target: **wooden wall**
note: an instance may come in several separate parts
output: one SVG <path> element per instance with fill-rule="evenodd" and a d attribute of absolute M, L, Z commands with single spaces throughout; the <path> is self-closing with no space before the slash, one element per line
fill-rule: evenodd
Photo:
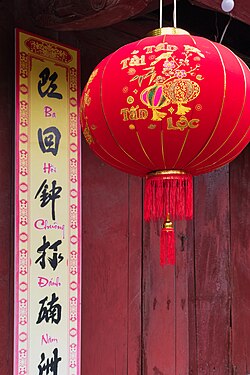
<path fill-rule="evenodd" d="M 250 184 L 250 151 L 249 147 L 230 165 L 212 173 L 195 178 L 195 208 L 194 221 L 187 223 L 180 223 L 176 226 L 177 240 L 177 263 L 175 267 L 160 268 L 159 263 L 159 227 L 143 222 L 143 181 L 113 169 L 96 158 L 83 140 L 83 236 L 82 375 L 233 375 L 245 375 L 250 373 L 250 244 L 249 238 Z M 0 138 L 1 146 L 0 169 L 1 182 L 0 199 L 0 276 L 1 283 L 0 356 L 0 375 L 12 375 L 13 321 L 13 291 L 14 223 L 13 219 L 14 175 L 14 135 L 15 131 L 14 82 L 14 25 L 81 48 L 82 55 L 82 77 L 83 83 L 100 58 L 111 52 L 121 41 L 108 30 L 103 35 L 102 47 L 88 43 L 88 33 L 54 33 L 33 27 L 25 28 L 26 19 L 12 13 L 14 0 L 1 2 L 0 64 L 2 76 L 0 82 Z M 114 38 L 113 48 L 108 46 Z M 29 17 L 28 7 L 25 14 Z M 19 0 L 15 4 L 24 4 Z"/>
<path fill-rule="evenodd" d="M 160 268 L 159 263 L 159 228 L 142 222 L 142 184 L 140 180 L 114 170 L 97 159 L 84 145 L 83 190 L 83 234 L 83 374 L 176 375 L 198 374 L 243 375 L 250 373 L 250 251 L 249 230 L 250 188 L 249 147 L 230 165 L 212 173 L 195 178 L 195 213 L 193 222 L 180 224 L 176 227 L 177 235 L 177 263 L 175 267 Z"/>

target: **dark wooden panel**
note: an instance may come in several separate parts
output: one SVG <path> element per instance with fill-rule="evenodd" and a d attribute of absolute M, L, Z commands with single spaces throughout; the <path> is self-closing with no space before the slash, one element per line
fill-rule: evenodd
<path fill-rule="evenodd" d="M 249 18 L 250 10 L 250 4 L 248 0 L 242 0 L 238 1 L 235 1 L 235 5 L 231 13 L 233 17 L 240 20 L 241 21 L 249 24 L 250 22 L 250 16 Z M 221 0 L 190 0 L 196 5 L 201 6 L 208 7 L 218 12 L 222 12 L 223 14 L 223 11 L 221 7 Z"/>
<path fill-rule="evenodd" d="M 135 181 L 126 174 L 118 171 L 108 166 L 95 157 L 84 143 L 83 162 L 83 290 L 83 311 L 82 328 L 83 332 L 82 359 L 83 366 L 82 371 L 83 375 L 112 374 L 123 375 L 128 374 L 128 368 L 134 374 L 140 373 L 140 290 L 141 280 L 140 276 L 141 216 L 141 198 L 137 203 L 137 198 L 141 193 L 140 180 Z"/>
<path fill-rule="evenodd" d="M 75 0 L 63 0 L 57 1 L 53 0 L 33 1 L 33 0 L 29 2 L 32 9 L 33 17 L 37 25 L 43 27 L 49 27 L 58 30 L 68 30 L 93 29 L 107 26 L 132 17 L 140 13 L 149 11 L 158 7 L 158 3 L 156 0 L 137 0 L 136 2 L 132 0 L 105 0 L 87 0 L 83 1 Z M 172 0 L 165 0 L 165 3 L 170 3 Z"/>
<path fill-rule="evenodd" d="M 55 30 L 79 30 L 94 29 L 114 24 L 126 19 L 151 12 L 159 7 L 159 2 L 155 0 L 137 0 L 136 2 L 131 0 L 90 0 L 81 1 L 79 0 L 35 0 L 29 0 L 28 3 L 32 11 L 32 19 L 38 27 L 48 27 Z M 249 24 L 250 20 L 249 14 L 250 8 L 248 0 L 238 0 L 235 5 L 231 13 L 234 18 Z M 225 14 L 221 8 L 221 0 L 190 0 L 190 3 L 202 7 Z M 164 0 L 164 6 L 171 4 L 170 13 L 172 18 L 172 5 L 173 1 L 169 0 Z M 178 2 L 178 14 L 180 14 L 181 5 L 187 2 L 183 0 Z"/>
<path fill-rule="evenodd" d="M 229 237 L 229 189 L 228 166 L 212 173 L 201 176 L 195 178 L 195 268 L 196 284 L 197 348 L 197 356 L 198 374 L 219 374 L 224 375 L 229 374 L 230 362 L 229 354 L 230 348 L 229 336 L 230 332 L 230 311 L 229 300 L 230 296 L 229 275 L 230 248 Z"/>
<path fill-rule="evenodd" d="M 232 358 L 234 371 L 233 374 L 241 375 L 250 373 L 250 280 L 250 237 L 249 233 L 250 221 L 250 147 L 248 146 L 234 162 L 230 166 L 230 182 L 231 188 L 230 192 L 231 214 L 231 236 L 232 258 L 232 274 L 231 278 L 232 284 Z"/>

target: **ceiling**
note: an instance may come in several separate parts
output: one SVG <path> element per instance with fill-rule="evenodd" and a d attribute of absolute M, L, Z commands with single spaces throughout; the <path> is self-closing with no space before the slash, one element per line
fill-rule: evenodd
<path fill-rule="evenodd" d="M 62 31 L 75 31 L 81 33 L 81 38 L 91 44 L 105 46 L 107 50 L 113 50 L 124 44 L 143 37 L 151 30 L 159 27 L 159 0 L 35 0 L 28 0 L 34 24 L 39 27 Z M 203 36 L 214 41 L 221 42 L 233 50 L 250 65 L 250 0 L 235 0 L 235 6 L 230 15 L 223 12 L 221 8 L 221 0 L 177 0 L 177 27 L 185 29 L 194 35 Z M 163 0 L 163 26 L 173 26 L 173 0 Z"/>
<path fill-rule="evenodd" d="M 250 25 L 250 1 L 248 0 L 234 0 L 235 5 L 231 13 L 234 18 L 239 20 L 249 25 Z M 221 0 L 190 0 L 191 3 L 195 5 L 203 7 L 207 7 L 211 9 L 219 12 L 223 12 L 221 8 Z"/>
<path fill-rule="evenodd" d="M 70 0 L 30 0 L 30 5 L 33 9 L 33 14 L 37 24 L 41 26 L 52 27 L 58 30 L 69 30 L 92 29 L 98 27 L 104 27 L 121 21 L 140 14 L 145 14 L 160 7 L 159 6 L 160 0 Z M 250 0 L 235 0 L 235 5 L 231 13 L 232 17 L 245 23 L 250 24 Z M 189 3 L 198 7 L 206 8 L 214 11 L 223 13 L 221 6 L 222 0 L 188 0 Z M 163 0 L 163 6 L 173 4 L 173 0 Z M 179 4 L 182 0 L 177 0 Z"/>

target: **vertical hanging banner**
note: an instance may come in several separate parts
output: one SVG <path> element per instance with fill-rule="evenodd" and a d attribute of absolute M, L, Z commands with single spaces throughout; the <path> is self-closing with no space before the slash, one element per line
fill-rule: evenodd
<path fill-rule="evenodd" d="M 16 213 L 15 254 L 15 306 L 14 375 L 80 375 L 81 301 L 81 222 L 80 127 L 78 115 L 79 93 L 79 51 L 35 35 L 17 30 L 16 35 L 16 143 L 15 200 Z"/>

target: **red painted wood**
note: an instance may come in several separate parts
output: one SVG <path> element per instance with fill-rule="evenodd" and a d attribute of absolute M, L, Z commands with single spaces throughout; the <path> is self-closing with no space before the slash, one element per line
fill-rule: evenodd
<path fill-rule="evenodd" d="M 229 212 L 229 185 L 228 166 L 209 174 L 195 178 L 195 214 L 194 218 L 195 228 L 195 244 L 196 310 L 197 318 L 196 322 L 197 330 L 197 363 L 199 375 L 218 374 L 225 375 L 230 373 L 230 344 L 229 340 L 230 328 L 229 300 L 230 298 L 230 271 L 229 267 L 230 253 L 230 246 L 229 237 L 230 233 Z"/>
<path fill-rule="evenodd" d="M 143 354 L 143 375 L 175 375 L 175 363 L 175 315 L 176 305 L 175 282 L 175 267 L 169 266 L 162 268 L 159 262 L 159 255 L 160 243 L 159 239 L 160 231 L 159 227 L 154 223 L 144 223 L 144 243 L 143 266 Z"/>
<path fill-rule="evenodd" d="M 0 82 L 0 145 L 1 149 L 0 166 L 0 181 L 1 185 L 0 194 L 0 279 L 1 286 L 0 291 L 1 310 L 0 329 L 0 374 L 8 375 L 12 375 L 12 366 L 13 354 L 12 356 L 13 341 L 12 337 L 13 333 L 13 246 L 13 187 L 13 166 L 14 144 L 14 78 L 14 32 L 12 35 L 12 18 L 9 19 L 9 24 L 1 17 L 1 23 L 0 46 L 1 53 L 0 64 L 0 70 L 3 76 Z"/>
<path fill-rule="evenodd" d="M 175 317 L 176 331 L 175 360 L 176 374 L 191 374 L 190 369 L 190 356 L 191 346 L 189 342 L 191 336 L 195 333 L 193 325 L 192 327 L 193 319 L 193 309 L 189 301 L 189 296 L 192 295 L 194 289 L 193 268 L 192 260 L 193 258 L 193 243 L 192 222 L 188 221 L 176 222 L 176 250 L 177 254 L 176 263 L 176 306 Z"/>
<path fill-rule="evenodd" d="M 141 375 L 141 344 L 142 340 L 141 323 L 141 310 L 142 294 L 141 288 L 142 266 L 142 223 L 141 219 L 142 215 L 142 179 L 136 177 L 130 176 L 128 180 L 128 194 L 129 192 L 128 200 L 129 207 L 128 226 L 128 289 L 127 312 L 128 325 L 127 326 L 127 359 L 128 363 L 127 374 Z"/>
<path fill-rule="evenodd" d="M 231 237 L 232 259 L 232 273 L 231 277 L 232 287 L 232 359 L 234 372 L 232 373 L 237 375 L 250 373 L 250 294 L 249 290 L 250 280 L 250 275 L 249 271 L 250 265 L 250 237 L 249 233 L 250 221 L 250 147 L 248 146 L 236 160 L 230 165 L 230 187 L 231 223 Z"/>
<path fill-rule="evenodd" d="M 108 166 L 95 157 L 84 141 L 83 146 L 83 276 L 83 300 L 82 371 L 84 375 L 104 374 L 108 373 L 117 374 L 141 374 L 141 251 L 142 183 L 141 179 L 127 175 Z M 85 52 L 82 57 L 83 75 L 82 79 L 84 83 L 95 66 L 107 53 L 106 49 L 98 48 L 98 52 L 91 44 L 83 44 L 82 39 L 80 44 Z M 97 273 L 92 271 L 97 269 Z"/>
<path fill-rule="evenodd" d="M 126 375 L 131 367 L 134 374 L 140 373 L 140 287 L 141 283 L 140 272 L 140 261 L 141 201 L 136 202 L 141 182 L 131 179 L 127 174 L 117 171 L 103 163 L 92 154 L 84 143 L 83 151 L 83 274 L 83 313 L 82 328 L 83 332 L 82 353 L 82 371 L 83 375 L 94 374 L 109 374 Z"/>
<path fill-rule="evenodd" d="M 187 293 L 188 313 L 188 364 L 189 368 L 187 373 L 190 375 L 198 375 L 197 364 L 197 350 L 196 327 L 196 305 L 195 272 L 195 257 L 194 234 L 194 220 L 191 220 L 188 224 L 185 232 L 186 240 L 183 244 L 187 246 L 183 249 L 187 251 L 187 279 L 188 289 Z"/>
<path fill-rule="evenodd" d="M 189 252 L 193 252 L 192 239 L 192 234 L 190 224 L 183 222 L 175 224 L 176 246 L 176 265 L 161 267 L 159 263 L 159 227 L 155 224 L 145 224 L 143 281 L 144 285 L 143 326 L 143 337 L 144 343 L 143 374 L 165 375 L 185 374 L 189 374 L 189 305 L 188 301 L 189 289 L 189 279 L 188 264 Z"/>

